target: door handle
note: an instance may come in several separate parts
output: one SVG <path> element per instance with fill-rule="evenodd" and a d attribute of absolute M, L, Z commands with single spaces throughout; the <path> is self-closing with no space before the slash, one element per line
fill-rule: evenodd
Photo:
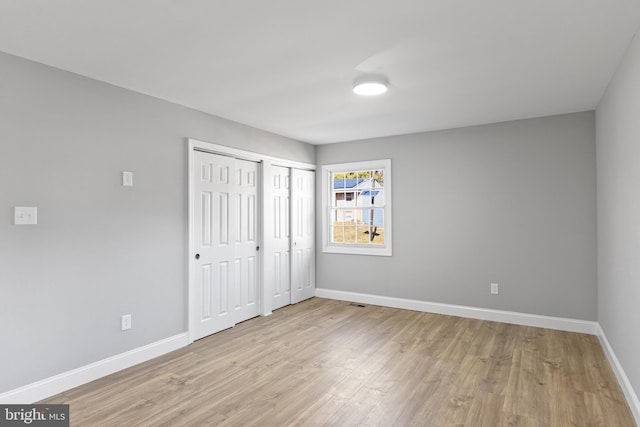
<path fill-rule="evenodd" d="M 195 254 L 195 258 L 197 261 L 200 257 L 200 254 Z"/>
<path fill-rule="evenodd" d="M 256 246 L 256 251 L 259 251 L 260 250 L 260 246 Z"/>

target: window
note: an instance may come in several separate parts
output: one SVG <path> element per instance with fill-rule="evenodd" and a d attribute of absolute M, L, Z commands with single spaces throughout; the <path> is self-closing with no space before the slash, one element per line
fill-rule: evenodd
<path fill-rule="evenodd" d="M 383 160 L 327 165 L 322 166 L 323 235 L 323 252 L 335 253 L 391 256 L 391 160 Z"/>

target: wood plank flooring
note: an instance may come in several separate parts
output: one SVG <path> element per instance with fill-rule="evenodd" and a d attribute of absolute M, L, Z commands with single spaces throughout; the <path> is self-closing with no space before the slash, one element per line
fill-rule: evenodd
<path fill-rule="evenodd" d="M 197 342 L 185 348 L 50 398 L 46 403 L 70 403 L 71 426 L 479 426 L 636 426 L 613 373 L 595 336 L 373 306 L 361 307 L 345 302 L 314 298 L 279 310 L 270 316 L 253 319 Z"/>

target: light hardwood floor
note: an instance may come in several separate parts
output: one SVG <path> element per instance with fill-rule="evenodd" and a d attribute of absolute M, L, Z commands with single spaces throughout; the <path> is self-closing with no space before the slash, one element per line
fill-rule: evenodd
<path fill-rule="evenodd" d="M 373 306 L 361 307 L 345 302 L 314 298 L 279 310 L 268 316 L 250 320 L 172 353 L 47 399 L 46 403 L 69 403 L 72 426 L 409 426 L 636 426 L 612 371 L 595 336 Z"/>

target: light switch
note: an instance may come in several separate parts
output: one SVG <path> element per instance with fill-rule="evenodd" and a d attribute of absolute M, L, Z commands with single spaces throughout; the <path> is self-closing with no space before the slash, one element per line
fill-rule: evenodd
<path fill-rule="evenodd" d="M 133 185 L 133 173 L 129 171 L 123 171 L 122 174 L 122 185 L 128 187 L 132 187 Z"/>
<path fill-rule="evenodd" d="M 15 211 L 14 224 L 19 225 L 30 225 L 37 224 L 37 207 L 15 207 Z"/>

